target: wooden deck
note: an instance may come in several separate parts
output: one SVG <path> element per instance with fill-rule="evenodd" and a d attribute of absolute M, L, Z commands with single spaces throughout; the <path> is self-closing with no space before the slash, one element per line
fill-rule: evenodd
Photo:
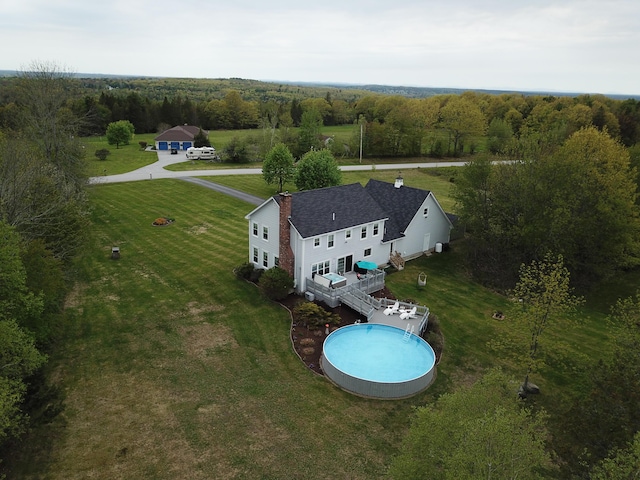
<path fill-rule="evenodd" d="M 320 301 L 333 308 L 342 305 L 349 307 L 362 315 L 362 320 L 372 323 L 384 324 L 404 329 L 413 327 L 414 333 L 419 334 L 425 330 L 428 321 L 429 309 L 425 306 L 412 304 L 400 301 L 400 311 L 392 315 L 387 315 L 383 313 L 386 307 L 395 303 L 397 300 L 383 299 L 377 299 L 369 295 L 384 288 L 385 272 L 377 269 L 375 272 L 359 278 L 355 272 L 349 272 L 342 275 L 348 280 L 345 286 L 337 288 L 326 287 L 310 279 L 307 280 L 307 291 L 314 294 L 315 300 Z M 414 306 L 416 310 L 415 318 L 401 319 L 399 314 L 404 310 L 411 310 Z"/>

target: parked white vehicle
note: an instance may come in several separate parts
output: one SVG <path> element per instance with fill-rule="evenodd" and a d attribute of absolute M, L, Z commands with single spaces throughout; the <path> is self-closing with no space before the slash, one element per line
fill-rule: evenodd
<path fill-rule="evenodd" d="M 218 156 L 214 147 L 189 147 L 186 151 L 186 158 L 189 159 L 215 160 L 217 160 Z"/>

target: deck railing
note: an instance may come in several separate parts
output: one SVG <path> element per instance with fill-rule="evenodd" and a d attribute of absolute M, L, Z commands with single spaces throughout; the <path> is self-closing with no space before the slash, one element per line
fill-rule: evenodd
<path fill-rule="evenodd" d="M 341 303 L 341 297 L 349 293 L 356 292 L 361 292 L 368 294 L 381 290 L 385 284 L 385 272 L 377 269 L 366 275 L 354 282 L 350 283 L 345 286 L 336 288 L 331 287 L 327 287 L 316 282 L 311 278 L 307 278 L 306 285 L 306 290 L 314 294 L 316 299 L 325 303 L 332 308 L 336 307 Z"/>

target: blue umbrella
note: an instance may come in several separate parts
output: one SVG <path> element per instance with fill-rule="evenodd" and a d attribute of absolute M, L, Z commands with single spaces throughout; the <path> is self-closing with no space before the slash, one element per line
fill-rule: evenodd
<path fill-rule="evenodd" d="M 356 262 L 356 264 L 359 268 L 367 270 L 372 270 L 377 269 L 377 265 L 373 262 L 367 261 L 360 261 Z"/>

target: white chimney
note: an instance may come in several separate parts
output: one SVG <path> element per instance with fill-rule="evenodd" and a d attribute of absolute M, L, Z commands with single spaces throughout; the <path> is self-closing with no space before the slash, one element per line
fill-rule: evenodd
<path fill-rule="evenodd" d="M 399 188 L 403 186 L 403 179 L 400 173 L 399 173 L 398 177 L 395 180 L 394 188 Z"/>

